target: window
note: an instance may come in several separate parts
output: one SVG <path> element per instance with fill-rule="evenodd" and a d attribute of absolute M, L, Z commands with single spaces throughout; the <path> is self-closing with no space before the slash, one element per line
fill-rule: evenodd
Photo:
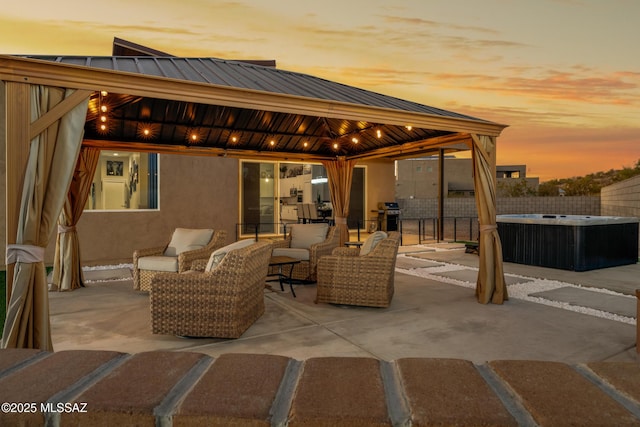
<path fill-rule="evenodd" d="M 158 155 L 154 153 L 146 153 L 124 152 L 102 151 L 98 163 L 85 208 L 85 210 L 125 210 L 158 209 Z"/>

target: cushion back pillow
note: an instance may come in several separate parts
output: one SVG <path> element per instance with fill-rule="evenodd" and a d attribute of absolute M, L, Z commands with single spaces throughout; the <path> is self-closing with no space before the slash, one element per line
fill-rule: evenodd
<path fill-rule="evenodd" d="M 222 261 L 225 256 L 231 251 L 243 248 L 252 244 L 255 243 L 255 239 L 245 239 L 230 244 L 214 251 L 211 255 L 207 264 L 205 268 L 205 272 L 209 272 L 214 270 Z"/>
<path fill-rule="evenodd" d="M 376 231 L 369 236 L 364 242 L 361 248 L 360 252 L 360 256 L 366 255 L 372 251 L 379 242 L 387 238 L 387 234 L 382 231 Z"/>
<path fill-rule="evenodd" d="M 329 227 L 328 223 L 318 223 L 314 224 L 300 224 L 292 225 L 290 230 L 291 236 L 291 241 L 290 248 L 298 248 L 309 249 L 311 245 L 325 241 L 327 237 L 328 227 Z"/>
<path fill-rule="evenodd" d="M 172 236 L 171 241 L 165 250 L 164 255 L 169 256 L 176 256 L 183 252 L 193 250 L 200 249 L 206 246 L 211 240 L 214 231 L 211 229 L 196 229 L 176 228 Z"/>

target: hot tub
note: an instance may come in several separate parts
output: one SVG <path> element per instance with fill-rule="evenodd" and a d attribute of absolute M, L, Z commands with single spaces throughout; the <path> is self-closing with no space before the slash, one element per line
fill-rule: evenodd
<path fill-rule="evenodd" d="M 502 245 L 503 261 L 508 262 L 576 271 L 582 271 L 638 263 L 638 241 L 639 219 L 634 217 L 592 216 L 564 215 L 522 214 L 524 215 L 497 215 L 496 220 Z"/>

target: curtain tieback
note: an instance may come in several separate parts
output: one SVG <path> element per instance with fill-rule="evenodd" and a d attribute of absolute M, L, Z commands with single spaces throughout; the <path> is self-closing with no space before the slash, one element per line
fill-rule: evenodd
<path fill-rule="evenodd" d="M 76 227 L 74 226 L 67 226 L 58 224 L 58 233 L 64 233 L 71 232 L 76 230 Z"/>
<path fill-rule="evenodd" d="M 341 224 L 347 225 L 347 218 L 345 217 L 335 217 L 335 219 L 334 220 L 336 225 Z"/>
<path fill-rule="evenodd" d="M 497 229 L 497 225 L 482 225 L 478 228 L 481 233 L 490 232 Z"/>
<path fill-rule="evenodd" d="M 12 264 L 17 262 L 28 263 L 44 262 L 45 253 L 45 249 L 46 248 L 32 245 L 11 244 L 6 246 L 6 264 Z"/>

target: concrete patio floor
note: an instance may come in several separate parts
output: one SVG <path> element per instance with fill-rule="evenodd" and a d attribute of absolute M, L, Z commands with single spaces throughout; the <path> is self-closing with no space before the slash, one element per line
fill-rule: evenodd
<path fill-rule="evenodd" d="M 238 339 L 192 339 L 151 334 L 148 294 L 132 290 L 132 280 L 112 280 L 88 283 L 87 287 L 71 292 L 49 292 L 54 351 L 85 349 L 108 350 L 133 353 L 155 350 L 191 351 L 216 356 L 226 353 L 276 354 L 302 360 L 314 357 L 345 356 L 372 357 L 388 361 L 409 357 L 465 359 L 480 364 L 490 360 L 539 360 L 575 363 L 598 361 L 638 361 L 635 320 L 637 315 L 635 289 L 639 287 L 640 268 L 638 264 L 581 273 L 505 263 L 505 273 L 511 297 L 504 305 L 482 305 L 476 301 L 473 287 L 478 263 L 477 255 L 465 253 L 460 245 L 439 245 L 402 246 L 398 259 L 393 303 L 386 309 L 314 304 L 315 285 L 295 286 L 296 298 L 286 289 L 282 293 L 276 283 L 265 289 L 266 313 Z M 534 284 L 544 286 L 533 290 Z"/>

